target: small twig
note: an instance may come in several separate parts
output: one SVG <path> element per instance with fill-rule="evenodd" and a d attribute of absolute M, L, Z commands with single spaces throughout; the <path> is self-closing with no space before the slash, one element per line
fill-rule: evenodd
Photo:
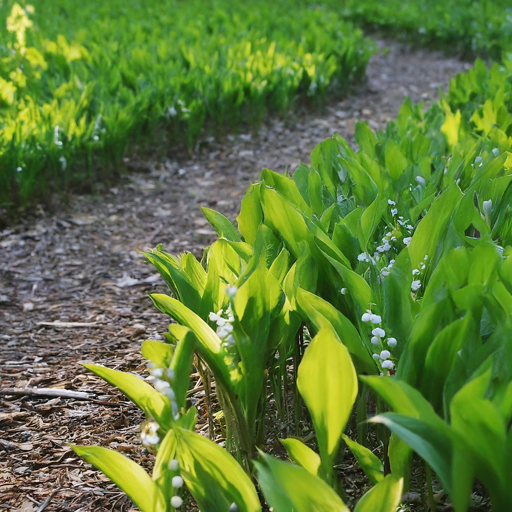
<path fill-rule="evenodd" d="M 52 327 L 64 328 L 85 327 L 90 327 L 98 325 L 98 322 L 61 322 L 56 321 L 52 322 L 38 322 L 37 325 Z"/>
<path fill-rule="evenodd" d="M 36 510 L 35 512 L 43 512 L 48 506 L 53 498 L 60 490 L 60 488 L 55 490 L 54 490 L 48 498 L 43 502 L 41 504 Z"/>
<path fill-rule="evenodd" d="M 80 392 L 62 389 L 52 388 L 10 388 L 8 389 L 0 389 L 0 396 L 12 395 L 13 396 L 37 396 L 54 397 L 89 400 L 95 395 L 84 392 Z"/>

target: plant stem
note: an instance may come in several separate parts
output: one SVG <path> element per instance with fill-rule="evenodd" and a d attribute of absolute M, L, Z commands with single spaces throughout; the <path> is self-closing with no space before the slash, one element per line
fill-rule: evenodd
<path fill-rule="evenodd" d="M 436 504 L 433 493 L 431 468 L 427 462 L 425 462 L 425 471 L 427 487 L 430 507 L 430 512 L 435 512 L 436 510 Z"/>
<path fill-rule="evenodd" d="M 300 434 L 301 406 L 300 397 L 297 384 L 298 367 L 299 367 L 301 356 L 301 343 L 302 327 L 297 334 L 296 341 L 294 348 L 293 362 L 294 368 L 294 391 L 295 425 L 295 435 L 299 436 Z"/>

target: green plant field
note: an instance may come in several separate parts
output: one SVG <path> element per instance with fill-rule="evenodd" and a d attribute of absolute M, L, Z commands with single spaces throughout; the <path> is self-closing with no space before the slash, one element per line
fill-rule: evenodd
<path fill-rule="evenodd" d="M 452 79 L 448 94 L 426 111 L 406 100 L 395 122 L 376 134 L 364 122 L 356 125 L 357 152 L 337 134 L 314 148 L 310 167 L 301 164 L 292 177 L 264 169 L 242 201 L 236 227 L 220 214 L 203 207 L 203 214 L 219 235 L 199 263 L 191 253 L 173 256 L 159 246 L 146 255 L 165 280 L 172 295 L 151 294 L 154 305 L 173 319 L 163 343 L 149 340 L 141 346 L 150 375 L 144 383 L 136 376 L 92 365 L 86 367 L 121 390 L 147 414 L 142 443 L 157 455 L 152 476 L 121 454 L 99 447 L 74 447 L 76 452 L 103 472 L 124 491 L 142 511 L 171 511 L 187 506 L 190 492 L 201 511 L 263 511 L 260 499 L 277 512 L 349 511 L 344 501 L 344 475 L 337 463 L 341 445 L 349 447 L 371 486 L 355 505 L 355 512 L 396 512 L 405 490 L 422 495 L 421 510 L 437 510 L 436 496 L 446 496 L 442 507 L 467 512 L 473 505 L 475 480 L 486 489 L 478 494 L 483 511 L 508 512 L 512 498 L 512 115 L 510 100 L 511 62 L 488 68 L 479 60 L 475 68 Z M 206 387 L 213 381 L 226 422 L 226 450 L 194 432 L 196 410 L 185 402 L 190 373 L 194 364 Z M 277 420 L 287 425 L 288 438 L 282 439 L 290 463 L 263 453 L 268 424 Z M 422 482 L 411 482 L 412 468 L 422 465 Z M 351 416 L 357 426 L 348 437 L 344 432 Z M 270 394 L 276 407 L 267 406 Z"/>
<path fill-rule="evenodd" d="M 404 38 L 414 43 L 432 45 L 452 51 L 460 51 L 468 55 L 481 54 L 500 60 L 512 51 L 512 6 L 508 0 L 388 0 L 384 1 L 372 0 L 343 0 L 335 5 L 341 5 L 343 14 L 346 18 L 366 26 L 371 26 L 386 30 L 394 37 Z"/>
<path fill-rule="evenodd" d="M 93 1 L 80 4 L 73 0 L 59 0 L 54 2 L 36 1 L 25 11 L 13 2 L 5 2 L 0 10 L 1 27 L 0 62 L 0 207 L 40 198 L 44 193 L 108 177 L 108 169 L 117 163 L 132 141 L 147 142 L 163 129 L 170 144 L 194 143 L 206 123 L 230 129 L 241 122 L 258 123 L 266 112 L 285 113 L 300 98 L 316 101 L 330 94 L 345 92 L 350 82 L 363 76 L 373 46 L 360 32 L 342 20 L 340 15 L 320 4 L 304 0 L 242 2 L 233 0 Z"/>

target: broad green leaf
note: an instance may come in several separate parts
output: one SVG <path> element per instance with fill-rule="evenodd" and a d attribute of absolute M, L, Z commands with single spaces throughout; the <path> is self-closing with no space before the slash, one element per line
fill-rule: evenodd
<path fill-rule="evenodd" d="M 387 205 L 387 201 L 380 200 L 382 196 L 378 195 L 375 199 L 363 212 L 360 218 L 357 232 L 357 236 L 362 250 L 366 252 L 369 241 L 380 221 L 383 213 Z"/>
<path fill-rule="evenodd" d="M 268 187 L 272 187 L 280 195 L 296 207 L 300 212 L 305 213 L 307 217 L 311 217 L 311 209 L 301 195 L 295 182 L 291 178 L 267 169 L 263 169 L 261 173 L 260 178 L 265 184 Z"/>
<path fill-rule="evenodd" d="M 201 296 L 197 287 L 187 274 L 182 269 L 178 259 L 162 251 L 155 251 L 148 253 L 144 253 L 146 257 L 155 267 L 164 279 L 176 298 L 181 302 L 194 311 L 198 312 L 201 300 Z"/>
<path fill-rule="evenodd" d="M 354 512 L 395 512 L 401 503 L 403 484 L 403 478 L 390 474 L 384 478 L 373 488 L 364 495 L 358 502 Z"/>
<path fill-rule="evenodd" d="M 141 346 L 141 352 L 143 357 L 153 363 L 158 367 L 168 367 L 171 358 L 173 353 L 173 347 L 169 344 L 158 341 L 149 340 L 145 340 Z"/>
<path fill-rule="evenodd" d="M 332 329 L 323 329 L 314 338 L 307 349 L 298 370 L 297 387 L 309 410 L 315 428 L 322 460 L 322 466 L 329 481 L 331 477 L 333 458 L 338 448 L 341 436 L 352 411 L 357 395 L 357 376 L 348 351 L 345 346 L 340 343 Z"/>
<path fill-rule="evenodd" d="M 384 468 L 382 463 L 378 457 L 374 453 L 364 446 L 352 440 L 348 436 L 344 435 L 342 437 L 370 481 L 374 485 L 384 479 L 384 473 L 383 475 Z"/>
<path fill-rule="evenodd" d="M 115 451 L 96 446 L 71 446 L 75 453 L 91 464 L 102 472 L 124 492 L 142 512 L 165 512 L 167 509 L 163 495 L 160 490 L 143 468 L 130 459 Z"/>
<path fill-rule="evenodd" d="M 171 384 L 176 396 L 176 402 L 180 410 L 186 410 L 186 394 L 189 387 L 190 375 L 192 372 L 192 367 L 193 357 L 196 346 L 196 338 L 194 334 L 191 330 L 187 329 L 187 331 L 180 339 L 177 344 L 174 356 L 171 361 L 170 369 L 175 373 Z"/>
<path fill-rule="evenodd" d="M 452 437 L 448 428 L 440 430 L 436 423 L 423 421 L 416 418 L 394 413 L 388 413 L 379 415 L 373 417 L 370 421 L 374 423 L 380 423 L 386 426 L 406 443 L 428 463 L 434 470 L 440 479 L 449 494 L 452 487 L 452 472 L 453 444 Z"/>
<path fill-rule="evenodd" d="M 236 503 L 240 512 L 255 512 L 262 511 L 256 490 L 250 479 L 233 457 L 225 450 L 212 441 L 198 434 L 177 427 L 175 431 L 177 443 L 177 455 L 182 477 L 201 510 L 212 512 L 226 512 L 232 503 Z"/>
<path fill-rule="evenodd" d="M 359 317 L 368 307 L 372 300 L 372 292 L 370 287 L 363 277 L 342 264 L 322 251 L 327 260 L 329 261 L 342 278 L 346 286 L 348 295 L 354 302 L 357 309 L 356 313 Z"/>
<path fill-rule="evenodd" d="M 428 255 L 430 259 L 435 257 L 439 241 L 445 232 L 447 224 L 455 206 L 459 202 L 463 196 L 458 186 L 454 184 L 445 190 L 432 205 L 429 211 L 419 224 L 413 236 L 409 246 L 409 252 L 412 268 L 417 268 L 420 263 L 424 261 L 424 256 Z"/>
<path fill-rule="evenodd" d="M 265 219 L 265 224 L 282 237 L 288 249 L 296 259 L 301 256 L 300 242 L 305 241 L 312 244 L 313 236 L 307 226 L 303 214 L 293 205 L 281 196 L 273 189 L 267 187 L 263 187 L 260 193 Z"/>
<path fill-rule="evenodd" d="M 280 439 L 286 449 L 289 457 L 294 462 L 298 464 L 311 473 L 315 475 L 318 475 L 321 465 L 321 461 L 320 456 L 300 440 L 294 438 Z"/>
<path fill-rule="evenodd" d="M 175 299 L 162 294 L 151 294 L 150 297 L 157 308 L 164 313 L 169 315 L 180 324 L 188 328 L 195 334 L 197 341 L 197 349 L 214 374 L 217 383 L 225 387 L 225 390 L 232 390 L 231 380 L 228 369 L 221 351 L 221 343 L 219 338 L 209 325 L 193 312 Z"/>
<path fill-rule="evenodd" d="M 258 183 L 250 186 L 246 194 L 242 200 L 240 213 L 237 218 L 238 228 L 243 237 L 245 242 L 250 245 L 253 245 L 260 225 L 263 220 L 263 213 L 260 201 L 259 195 L 262 184 Z"/>
<path fill-rule="evenodd" d="M 240 242 L 240 237 L 231 223 L 226 217 L 219 213 L 211 209 L 205 207 L 201 207 L 201 211 L 202 211 L 205 217 L 215 230 L 219 236 L 233 242 Z"/>
<path fill-rule="evenodd" d="M 406 157 L 404 156 L 397 143 L 391 140 L 386 144 L 385 154 L 385 158 L 386 166 L 388 170 L 390 176 L 393 180 L 397 180 L 408 166 L 409 163 Z"/>
<path fill-rule="evenodd" d="M 399 477 L 404 477 L 404 479 L 410 479 L 410 471 L 413 453 L 412 449 L 403 441 L 393 433 L 390 438 L 388 449 L 388 454 L 392 473 Z"/>
<path fill-rule="evenodd" d="M 395 412 L 432 423 L 436 423 L 441 429 L 445 424 L 435 413 L 431 405 L 421 394 L 418 390 L 409 385 L 405 382 L 393 377 L 359 376 L 360 380 L 369 385 L 375 392 L 381 396 L 384 400 Z"/>
<path fill-rule="evenodd" d="M 168 466 L 170 461 L 176 457 L 176 450 L 177 444 L 174 430 L 170 430 L 160 444 L 156 458 L 152 476 L 153 481 L 159 488 L 167 501 L 169 502 L 175 492 L 172 486 L 172 477 L 179 475 L 179 470 L 175 471 L 171 471 Z"/>
<path fill-rule="evenodd" d="M 112 385 L 116 387 L 143 411 L 147 417 L 153 417 L 162 429 L 169 430 L 172 420 L 172 413 L 168 399 L 158 392 L 149 384 L 135 375 L 130 373 L 114 370 L 102 366 L 87 364 L 82 365 Z"/>
<path fill-rule="evenodd" d="M 413 322 L 413 302 L 411 296 L 411 285 L 413 280 L 411 264 L 407 249 L 403 249 L 400 253 L 390 271 L 389 275 L 382 279 L 382 298 L 384 309 L 383 313 L 385 324 L 392 329 L 392 335 L 398 342 L 397 346 L 393 349 L 393 356 L 399 358 L 411 333 Z"/>
<path fill-rule="evenodd" d="M 375 363 L 352 322 L 327 301 L 303 289 L 298 289 L 297 294 L 297 303 L 305 321 L 307 318 L 314 326 L 317 331 L 326 328 L 333 328 L 341 341 L 348 349 L 356 366 L 360 373 L 375 374 L 377 370 Z"/>
<path fill-rule="evenodd" d="M 261 454 L 261 459 L 254 463 L 257 471 L 258 481 L 264 493 L 266 500 L 275 512 L 349 512 L 349 510 L 332 488 L 320 478 L 299 466 L 280 461 L 266 454 Z"/>
<path fill-rule="evenodd" d="M 421 380 L 421 389 L 432 405 L 437 412 L 442 412 L 443 402 L 443 390 L 446 380 L 452 371 L 458 357 L 458 353 L 472 335 L 471 331 L 477 329 L 470 313 L 467 313 L 464 319 L 460 319 L 450 324 L 437 334 L 429 347 L 423 367 L 424 369 Z"/>

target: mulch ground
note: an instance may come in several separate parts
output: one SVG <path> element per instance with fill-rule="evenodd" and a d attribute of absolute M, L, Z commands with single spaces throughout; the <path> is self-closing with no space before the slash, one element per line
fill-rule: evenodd
<path fill-rule="evenodd" d="M 395 117 L 406 94 L 415 101 L 436 99 L 439 87 L 446 87 L 449 78 L 468 67 L 457 59 L 426 51 L 414 51 L 396 43 L 379 41 L 379 47 L 390 51 L 375 56 L 368 67 L 368 80 L 344 101 L 332 103 L 317 111 L 297 111 L 284 122 L 274 118 L 254 132 L 203 140 L 192 157 L 171 156 L 153 161 L 137 157 L 136 151 L 123 163 L 130 170 L 113 189 L 98 187 L 93 195 L 73 197 L 69 205 L 49 214 L 41 207 L 29 218 L 0 233 L 0 388 L 47 387 L 91 393 L 91 400 L 21 396 L 0 396 L 0 510 L 34 512 L 51 493 L 57 490 L 46 511 L 129 510 L 132 504 L 105 477 L 76 457 L 67 444 L 94 444 L 116 449 L 150 468 L 152 457 L 141 448 L 139 438 L 142 415 L 119 393 L 83 369 L 79 363 L 92 362 L 146 376 L 146 367 L 138 350 L 143 339 L 159 337 L 167 328 L 168 319 L 154 309 L 146 293 L 166 290 L 153 268 L 145 264 L 142 252 L 161 242 L 170 253 L 190 251 L 200 258 L 203 248 L 214 240 L 216 235 L 201 215 L 198 204 L 214 208 L 234 220 L 246 189 L 264 167 L 281 172 L 294 169 L 300 160 L 307 163 L 313 147 L 336 131 L 352 143 L 356 119 L 368 120 L 373 129 L 382 128 Z M 204 394 L 198 393 L 196 406 L 203 406 Z"/>

